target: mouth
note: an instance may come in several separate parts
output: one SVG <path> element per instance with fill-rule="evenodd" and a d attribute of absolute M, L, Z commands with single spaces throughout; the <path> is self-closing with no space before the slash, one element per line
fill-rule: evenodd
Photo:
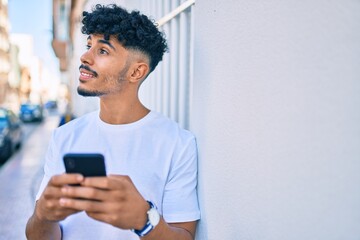
<path fill-rule="evenodd" d="M 92 70 L 88 67 L 84 65 L 82 65 L 79 67 L 80 75 L 79 80 L 82 81 L 86 81 L 90 79 L 95 78 L 97 77 L 97 73 L 96 72 Z"/>
<path fill-rule="evenodd" d="M 80 80 L 88 80 L 94 77 L 94 75 L 93 74 L 82 71 L 80 71 Z"/>

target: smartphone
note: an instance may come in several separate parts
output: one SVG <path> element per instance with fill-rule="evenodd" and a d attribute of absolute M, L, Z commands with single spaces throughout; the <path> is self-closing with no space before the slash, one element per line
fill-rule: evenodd
<path fill-rule="evenodd" d="M 63 159 L 65 167 L 67 173 L 79 173 L 86 177 L 106 176 L 106 171 L 104 157 L 102 154 L 96 153 L 68 153 L 63 156 Z"/>

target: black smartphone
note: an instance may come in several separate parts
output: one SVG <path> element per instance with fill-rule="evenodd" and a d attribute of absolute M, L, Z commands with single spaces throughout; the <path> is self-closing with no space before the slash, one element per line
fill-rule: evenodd
<path fill-rule="evenodd" d="M 106 171 L 104 157 L 102 154 L 96 153 L 68 153 L 63 156 L 63 159 L 65 167 L 67 173 L 79 173 L 83 175 L 85 177 L 106 176 Z"/>

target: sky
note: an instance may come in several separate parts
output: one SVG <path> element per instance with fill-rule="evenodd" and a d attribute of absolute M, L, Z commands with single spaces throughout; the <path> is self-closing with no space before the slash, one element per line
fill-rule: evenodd
<path fill-rule="evenodd" d="M 59 66 L 58 61 L 51 46 L 52 34 L 52 0 L 8 0 L 8 12 L 11 26 L 10 33 L 23 33 L 32 35 L 34 42 L 34 55 L 38 56 L 51 72 L 58 74 L 59 72 Z"/>

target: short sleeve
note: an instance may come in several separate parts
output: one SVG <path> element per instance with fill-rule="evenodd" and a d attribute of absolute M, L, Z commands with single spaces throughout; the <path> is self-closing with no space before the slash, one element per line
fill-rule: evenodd
<path fill-rule="evenodd" d="M 171 168 L 165 188 L 163 200 L 163 217 L 168 222 L 185 222 L 194 221 L 200 219 L 200 213 L 197 194 L 197 175 L 198 171 L 197 154 L 197 147 L 195 138 L 191 137 L 184 143 L 180 141 L 175 148 L 173 160 Z"/>

